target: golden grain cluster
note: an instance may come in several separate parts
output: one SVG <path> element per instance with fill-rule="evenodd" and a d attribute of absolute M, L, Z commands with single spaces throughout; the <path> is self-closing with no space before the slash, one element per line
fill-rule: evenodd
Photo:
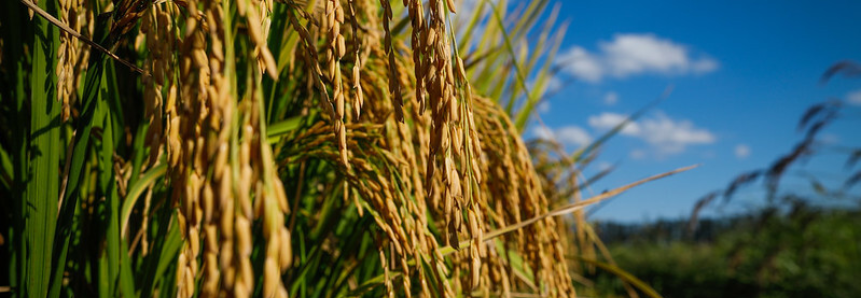
<path fill-rule="evenodd" d="M 111 36 L 121 35 L 140 19 L 137 46 L 143 49 L 141 82 L 148 129 L 145 143 L 150 150 L 147 165 L 166 164 L 173 205 L 177 208 L 183 240 L 175 271 L 178 297 L 250 297 L 257 289 L 264 297 L 287 297 L 293 268 L 292 209 L 284 184 L 306 178 L 285 175 L 281 169 L 314 157 L 336 163 L 344 198 L 362 217 L 371 217 L 378 230 L 375 240 L 387 295 L 494 296 L 526 291 L 553 297 L 575 296 L 563 254 L 565 242 L 552 218 L 495 239 L 485 239 L 484 234 L 546 213 L 550 208 L 527 149 L 508 115 L 495 103 L 473 92 L 450 22 L 456 6 L 451 0 L 404 0 L 410 30 L 409 41 L 394 38 L 392 4 L 387 0 L 323 0 L 299 1 L 241 0 L 235 1 L 175 0 L 120 7 Z M 277 84 L 286 77 L 308 89 L 299 101 L 306 111 L 318 107 L 329 118 L 288 136 L 288 143 L 272 147 L 267 139 L 263 88 L 264 74 Z M 88 57 L 75 40 L 64 36 L 58 65 L 64 104 L 76 83 L 68 73 L 83 73 L 80 62 Z M 275 57 L 283 51 L 266 44 L 273 34 L 271 17 L 274 5 L 289 5 L 285 24 L 300 37 L 288 56 Z M 80 1 L 62 1 L 65 15 L 92 18 Z M 254 266 L 251 258 L 256 244 L 266 256 L 262 266 Z M 358 252 L 339 251 L 325 245 L 319 249 L 350 259 Z M 511 254 L 517 254 L 527 268 L 514 271 Z M 64 17 L 79 32 L 83 23 Z M 276 155 L 291 156 L 277 162 Z M 263 284 L 254 284 L 262 276 Z"/>
<path fill-rule="evenodd" d="M 186 241 L 178 260 L 177 285 L 180 297 L 192 297 L 199 277 L 202 287 L 200 294 L 213 297 L 224 291 L 238 297 L 249 297 L 254 290 L 255 271 L 252 267 L 251 256 L 253 247 L 252 224 L 261 221 L 265 246 L 266 259 L 263 269 L 263 293 L 268 297 L 287 297 L 287 292 L 279 277 L 291 263 L 290 235 L 284 224 L 284 215 L 288 210 L 287 199 L 281 182 L 273 166 L 271 149 L 266 141 L 262 116 L 260 84 L 264 70 L 276 74 L 274 59 L 266 44 L 268 2 L 254 1 L 238 1 L 236 8 L 249 34 L 240 36 L 226 36 L 225 23 L 230 24 L 223 9 L 226 5 L 212 1 L 188 1 L 184 32 L 176 62 L 180 69 L 176 81 L 181 88 L 175 97 L 172 87 L 166 110 L 168 115 L 167 142 L 170 178 L 174 184 L 174 197 L 179 206 L 180 222 Z M 239 93 L 234 65 L 227 62 L 234 59 L 246 59 L 260 63 L 249 63 L 246 89 Z M 242 40 L 254 48 L 247 57 L 235 57 L 232 48 L 234 43 Z"/>
<path fill-rule="evenodd" d="M 61 32 L 60 39 L 60 45 L 58 50 L 57 77 L 58 98 L 62 102 L 63 108 L 61 114 L 62 121 L 66 121 L 70 116 L 71 103 L 76 100 L 71 97 L 76 96 L 77 85 L 79 87 L 83 76 L 75 74 L 82 74 L 86 72 L 87 63 L 86 62 L 89 56 L 89 51 L 85 50 L 84 44 L 78 39 L 65 32 Z M 73 29 L 91 36 L 94 29 L 93 16 L 90 10 L 85 7 L 87 1 L 79 0 L 63 0 L 59 1 L 60 19 L 63 23 L 67 24 Z M 83 26 L 88 24 L 88 28 Z"/>

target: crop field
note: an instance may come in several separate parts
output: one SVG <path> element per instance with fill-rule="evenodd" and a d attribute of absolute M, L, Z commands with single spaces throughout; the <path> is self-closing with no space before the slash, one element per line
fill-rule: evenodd
<path fill-rule="evenodd" d="M 31 297 L 595 297 L 607 296 L 654 297 L 677 293 L 644 265 L 659 258 L 638 259 L 626 246 L 604 245 L 586 210 L 640 185 L 699 167 L 666 167 L 599 192 L 583 191 L 614 169 L 587 170 L 613 137 L 663 99 L 648 104 L 572 152 L 552 138 L 524 139 L 530 126 L 542 125 L 538 108 L 557 91 L 558 56 L 568 24 L 560 18 L 560 6 L 544 1 L 382 0 L 6 0 L 0 8 L 0 296 Z M 827 113 L 841 108 L 826 104 L 804 116 L 800 127 L 812 136 L 833 120 Z M 759 173 L 773 190 L 785 169 L 807 152 L 805 147 Z M 831 74 L 851 75 L 857 64 L 836 65 Z M 857 248 L 840 255 L 857 263 Z M 739 175 L 736 187 L 757 179 Z M 691 224 L 708 199 L 694 209 Z M 731 280 L 723 271 L 714 282 Z"/>

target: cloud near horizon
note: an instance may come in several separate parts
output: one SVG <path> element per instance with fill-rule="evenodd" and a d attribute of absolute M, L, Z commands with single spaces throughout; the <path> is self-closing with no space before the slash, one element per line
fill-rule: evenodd
<path fill-rule="evenodd" d="M 658 112 L 655 116 L 628 123 L 619 133 L 621 135 L 641 139 L 653 147 L 659 155 L 670 155 L 684 152 L 687 146 L 709 144 L 714 143 L 717 139 L 715 135 L 707 129 L 695 127 L 690 120 L 674 120 L 662 112 Z M 588 122 L 591 127 L 597 130 L 610 130 L 627 119 L 627 115 L 605 112 L 598 115 L 590 116 Z M 642 157 L 644 153 L 640 153 L 636 156 Z"/>
<path fill-rule="evenodd" d="M 575 125 L 570 126 L 566 126 L 553 130 L 543 126 L 536 126 L 533 130 L 534 135 L 538 138 L 548 140 L 555 140 L 565 145 L 571 145 L 578 148 L 590 144 L 593 140 L 592 136 L 583 128 Z"/>
<path fill-rule="evenodd" d="M 612 41 L 599 41 L 597 52 L 591 52 L 580 46 L 574 46 L 557 56 L 557 64 L 564 72 L 577 78 L 592 83 L 597 83 L 608 77 L 620 79 L 635 75 L 648 74 L 680 75 L 691 74 L 702 74 L 712 72 L 719 68 L 719 61 L 704 55 L 692 56 L 689 47 L 649 33 L 643 34 L 626 33 L 615 35 Z"/>

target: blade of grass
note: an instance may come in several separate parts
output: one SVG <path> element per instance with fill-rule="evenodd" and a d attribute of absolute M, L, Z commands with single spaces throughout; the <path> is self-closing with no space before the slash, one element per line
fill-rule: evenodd
<path fill-rule="evenodd" d="M 99 297 L 107 297 L 118 296 L 114 294 L 113 295 L 111 290 L 113 287 L 110 276 L 108 266 L 108 258 L 107 254 L 103 254 L 98 260 L 98 289 Z"/>
<path fill-rule="evenodd" d="M 599 268 L 615 275 L 638 289 L 648 296 L 654 298 L 662 298 L 662 296 L 646 283 L 624 270 L 616 266 L 596 260 L 577 256 L 569 256 L 569 258 L 591 264 Z"/>
<path fill-rule="evenodd" d="M 488 61 L 488 63 L 484 63 L 483 67 L 474 69 L 467 74 L 474 79 L 469 82 L 476 86 L 478 90 L 482 90 L 482 94 L 490 94 L 489 89 L 489 84 L 491 86 L 492 76 L 487 73 L 491 72 L 493 63 L 497 61 L 501 51 L 497 50 L 499 46 L 497 43 L 498 36 L 500 35 L 497 31 L 502 29 L 497 27 L 497 22 L 486 21 L 480 40 L 473 51 L 476 53 L 484 53 L 488 56 L 483 59 Z M 508 5 L 506 0 L 499 0 L 498 6 L 506 8 L 501 11 L 501 14 L 506 14 Z"/>
<path fill-rule="evenodd" d="M 7 152 L 4 148 L 0 148 L 0 180 L 2 180 L 3 187 L 10 190 L 13 188 L 13 176 L 9 176 L 14 174 L 14 169 L 12 161 Z"/>
<path fill-rule="evenodd" d="M 563 24 L 558 30 L 552 45 L 550 52 L 546 55 L 544 64 L 541 69 L 537 73 L 537 77 L 531 95 L 527 97 L 527 100 L 523 108 L 519 110 L 515 118 L 515 124 L 518 130 L 519 131 L 523 131 L 531 114 L 534 110 L 535 106 L 539 104 L 544 97 L 543 97 L 545 89 L 550 79 L 554 78 L 554 72 L 550 70 L 555 57 L 561 45 L 567 29 L 567 24 Z"/>
<path fill-rule="evenodd" d="M 286 134 L 300 127 L 305 117 L 300 116 L 296 116 L 288 119 L 286 119 L 268 126 L 267 129 L 267 141 L 271 144 L 278 142 L 281 139 L 282 135 Z"/>
<path fill-rule="evenodd" d="M 72 196 L 77 195 L 77 190 L 80 184 L 85 159 L 87 158 L 89 149 L 91 144 L 90 140 L 92 135 L 97 107 L 102 104 L 100 97 L 104 72 L 103 70 L 105 61 L 104 56 L 98 52 L 93 54 L 90 61 L 90 66 L 87 71 L 85 79 L 84 88 L 81 99 L 81 115 L 78 120 L 78 126 L 76 135 L 75 146 L 73 151 L 71 168 L 69 174 L 68 182 L 64 200 L 65 201 Z M 104 38 L 106 29 L 96 29 L 96 35 Z M 109 25 L 102 21 L 96 28 L 105 28 Z"/>
<path fill-rule="evenodd" d="M 525 90 L 526 94 L 531 96 L 529 89 L 526 85 L 525 74 L 521 70 L 521 68 L 517 60 L 517 56 L 512 45 L 509 35 L 506 31 L 498 8 L 493 2 L 487 1 L 493 12 L 494 20 L 501 29 L 501 34 L 503 37 L 505 47 L 511 58 L 511 62 L 514 68 L 516 76 L 516 83 L 519 84 L 522 89 Z M 506 107 L 506 111 L 510 116 L 512 113 L 514 101 L 510 101 Z M 530 101 L 535 101 L 532 99 L 527 99 Z"/>
<path fill-rule="evenodd" d="M 73 233 L 78 229 L 73 225 L 74 217 L 79 216 L 81 212 L 80 207 L 77 201 L 77 197 L 74 197 L 69 200 L 64 200 L 63 204 L 60 208 L 60 215 L 57 222 L 57 228 L 58 232 L 55 241 L 55 257 L 54 261 L 55 267 L 49 291 L 49 297 L 55 298 L 60 297 L 63 286 L 63 276 L 66 268 L 66 261 L 69 251 L 69 245 Z"/>
<path fill-rule="evenodd" d="M 133 148 L 138 148 L 132 152 L 132 172 L 128 182 L 129 185 L 133 185 L 138 181 L 141 170 L 152 165 L 148 164 L 144 166 L 144 159 L 149 160 L 149 154 L 145 140 L 149 126 L 148 122 L 142 118 L 139 125 L 132 144 Z M 160 150 L 157 148 L 151 148 L 148 150 Z"/>
<path fill-rule="evenodd" d="M 82 178 L 85 174 L 85 161 L 90 155 L 91 135 L 95 123 L 92 119 L 100 119 L 96 113 L 107 108 L 99 95 L 104 91 L 102 88 L 104 59 L 101 53 L 97 52 L 92 55 L 90 62 L 91 64 L 87 72 L 84 88 L 81 94 L 82 113 L 78 121 L 78 133 L 74 136 L 79 139 L 73 142 L 74 146 L 71 157 L 71 167 L 69 172 L 68 183 L 64 192 L 63 204 L 60 208 L 60 217 L 57 224 L 61 229 L 60 238 L 56 242 L 58 246 L 57 251 L 59 251 L 58 258 L 55 262 L 55 280 L 50 291 L 51 297 L 59 297 L 62 284 L 62 274 L 65 270 L 67 253 L 72 235 L 71 227 L 74 219 L 74 214 L 77 204 L 77 199 L 82 182 L 86 183 L 86 177 Z M 96 36 L 101 36 L 107 29 L 96 29 Z M 103 265 L 108 265 L 99 259 L 97 270 L 101 270 Z M 105 275 L 101 273 L 98 277 L 100 283 L 104 281 Z M 99 287 L 99 292 L 108 290 Z M 105 24 L 96 28 L 106 28 Z"/>
<path fill-rule="evenodd" d="M 128 252 L 128 242 L 120 240 L 120 274 L 119 278 L 121 297 L 135 297 L 136 290 L 134 277 L 131 259 L 127 252 Z M 115 197 L 118 199 L 119 197 Z"/>
<path fill-rule="evenodd" d="M 59 43 L 59 31 L 43 19 L 36 19 L 31 78 L 31 118 L 30 127 L 31 149 L 29 154 L 31 159 L 30 170 L 32 179 L 27 182 L 27 220 L 30 255 L 28 259 L 30 274 L 27 279 L 28 290 L 26 295 L 33 297 L 46 297 L 50 286 L 53 252 L 53 241 L 56 229 L 57 207 L 59 192 L 59 157 L 61 153 L 60 130 L 60 104 L 57 100 L 57 79 L 54 71 L 57 60 L 56 56 Z M 41 1 L 41 6 L 50 11 L 57 11 L 57 0 Z"/>
<path fill-rule="evenodd" d="M 522 41 L 521 50 L 526 56 L 521 60 L 523 63 L 522 67 L 523 71 L 527 76 L 533 73 L 533 70 L 539 58 L 543 56 L 554 25 L 558 16 L 560 8 L 558 2 L 556 6 L 545 19 L 543 27 L 536 42 L 529 39 L 526 34 L 535 24 L 532 22 L 526 23 L 530 18 L 522 18 L 518 24 L 523 27 L 515 27 L 512 33 L 513 39 Z M 516 101 L 521 91 L 518 85 L 513 85 L 509 94 L 509 103 Z M 530 6 L 540 3 L 543 5 L 537 6 L 539 13 L 545 9 L 542 8 L 546 5 L 546 1 L 533 1 Z M 534 100 L 526 103 L 539 101 L 539 97 L 532 94 L 526 94 L 528 99 Z M 552 57 L 545 57 L 545 64 L 553 61 Z M 538 88 L 534 84 L 531 86 L 533 94 Z M 546 74 L 546 70 L 542 73 L 537 74 Z M 522 110 L 519 114 L 523 114 Z"/>
<path fill-rule="evenodd" d="M 182 241 L 176 217 L 176 214 L 172 208 L 161 208 L 160 213 L 157 219 L 168 219 L 153 223 L 157 225 L 157 232 L 153 246 L 153 251 L 145 258 L 144 273 L 139 283 L 141 287 L 141 297 L 152 297 L 152 293 L 156 290 L 155 286 L 161 281 L 161 291 L 163 292 L 173 284 L 172 279 L 164 277 L 165 273 L 170 265 L 175 262 L 182 244 Z"/>
<path fill-rule="evenodd" d="M 106 76 L 102 76 L 102 81 L 100 85 L 99 102 L 95 113 L 96 125 L 101 128 L 101 139 L 95 142 L 95 152 L 97 152 L 99 173 L 98 178 L 98 193 L 106 197 L 103 203 L 106 210 L 107 227 L 106 231 L 107 271 L 111 295 L 121 295 L 115 281 L 120 275 L 121 251 L 119 225 L 119 199 L 113 181 L 113 155 L 114 151 L 113 124 L 111 117 L 111 111 L 106 99 L 102 98 L 101 94 L 110 94 Z"/>
<path fill-rule="evenodd" d="M 542 57 L 541 53 L 544 53 L 545 46 L 552 36 L 559 35 L 564 35 L 567 25 L 563 24 L 558 30 L 553 30 L 561 8 L 561 3 L 557 3 L 550 12 L 550 14 L 545 20 L 536 43 L 529 39 L 528 44 L 534 44 L 537 46 L 529 52 L 534 52 L 530 55 L 530 59 L 526 63 L 526 69 L 533 69 L 538 62 L 539 58 Z M 553 61 L 552 56 L 545 60 L 545 64 Z M 540 11 L 544 11 L 543 7 Z"/>
<path fill-rule="evenodd" d="M 495 239 L 494 243 L 498 252 L 502 255 L 508 256 L 502 259 L 508 261 L 508 265 L 512 267 L 512 272 L 522 281 L 533 290 L 537 290 L 537 286 L 534 283 L 534 275 L 530 267 L 524 265 L 523 257 L 511 250 L 506 248 L 504 242 L 499 239 Z"/>
<path fill-rule="evenodd" d="M 125 200 L 122 205 L 121 216 L 122 221 L 120 230 L 122 238 L 126 240 L 127 236 L 128 222 L 131 216 L 131 213 L 140 195 L 150 186 L 154 184 L 157 179 L 165 175 L 167 168 L 167 164 L 161 164 L 146 172 L 140 179 L 130 187 Z"/>
<path fill-rule="evenodd" d="M 475 33 L 477 26 L 482 19 L 485 14 L 484 5 L 484 1 L 480 1 L 475 5 L 477 5 L 472 12 L 472 15 L 468 24 L 464 30 L 462 35 L 460 39 L 464 41 L 472 41 L 472 35 Z M 458 52 L 468 52 L 468 49 L 475 45 L 468 42 L 464 42 L 458 46 Z"/>
<path fill-rule="evenodd" d="M 549 1 L 543 0 L 536 0 L 534 1 L 530 1 L 529 4 L 522 13 L 512 14 L 512 17 L 516 16 L 517 21 L 513 27 L 511 35 L 515 37 L 514 39 L 518 39 L 529 31 L 536 24 L 536 20 L 542 15 L 545 10 L 545 8 L 549 3 Z M 514 19 L 509 19 L 509 22 L 514 21 Z"/>
<path fill-rule="evenodd" d="M 361 296 L 376 287 L 381 286 L 385 283 L 385 275 L 382 274 L 366 281 L 354 290 L 350 291 L 347 296 L 352 297 Z M 390 272 L 389 277 L 390 280 L 395 280 L 403 275 L 399 272 Z M 433 274 L 429 274 L 429 276 L 433 276 Z"/>

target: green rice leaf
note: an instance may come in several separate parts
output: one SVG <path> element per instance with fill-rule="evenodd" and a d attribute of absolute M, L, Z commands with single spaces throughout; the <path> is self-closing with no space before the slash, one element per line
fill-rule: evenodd
<path fill-rule="evenodd" d="M 34 20 L 35 30 L 31 79 L 31 113 L 30 131 L 31 149 L 29 153 L 30 162 L 30 177 L 27 183 L 27 209 L 26 213 L 30 256 L 26 259 L 29 263 L 27 282 L 28 290 L 26 294 L 31 297 L 46 297 L 50 286 L 55 232 L 58 211 L 60 155 L 62 145 L 60 139 L 60 104 L 57 100 L 57 79 L 54 71 L 57 59 L 56 55 L 59 43 L 59 30 L 40 17 L 39 18 Z M 56 13 L 58 2 L 47 0 L 38 4 L 48 12 Z"/>
<path fill-rule="evenodd" d="M 129 219 L 130 219 L 132 211 L 139 198 L 147 188 L 153 185 L 157 179 L 165 175 L 167 168 L 167 164 L 161 164 L 146 172 L 140 179 L 129 188 L 126 198 L 123 202 L 121 212 L 121 220 L 122 218 L 121 230 L 122 238 L 125 239 L 128 237 L 127 232 Z"/>

